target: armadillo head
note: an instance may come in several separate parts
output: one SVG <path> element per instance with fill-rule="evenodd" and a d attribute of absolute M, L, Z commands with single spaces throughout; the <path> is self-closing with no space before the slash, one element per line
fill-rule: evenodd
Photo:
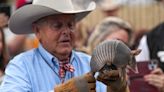
<path fill-rule="evenodd" d="M 134 54 L 132 56 L 132 52 L 127 45 L 125 45 L 122 41 L 116 40 L 109 40 L 111 41 L 107 40 L 109 41 L 105 41 L 98 45 L 94 50 L 92 54 L 90 65 L 91 67 L 91 71 L 93 72 L 97 72 L 105 66 L 106 64 L 110 66 L 110 65 L 114 65 L 118 68 L 122 68 L 127 66 L 128 64 L 133 69 L 137 69 L 136 63 L 135 59 L 133 62 L 134 56 L 133 58 Z"/>

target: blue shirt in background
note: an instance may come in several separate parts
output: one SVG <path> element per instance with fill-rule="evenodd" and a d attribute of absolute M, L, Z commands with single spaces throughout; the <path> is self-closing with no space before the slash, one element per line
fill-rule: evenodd
<path fill-rule="evenodd" d="M 39 47 L 35 49 L 28 51 L 16 56 L 15 58 L 10 61 L 6 69 L 5 73 L 5 77 L 0 87 L 0 92 L 49 92 L 53 90 L 56 85 L 61 84 L 61 82 L 58 73 L 59 67 L 58 60 L 57 58 L 53 56 L 42 47 L 42 45 L 39 45 Z M 70 63 L 74 66 L 75 70 L 73 73 L 67 71 L 65 81 L 66 81 L 73 77 L 80 76 L 90 71 L 90 58 L 92 58 L 88 55 L 80 52 L 72 51 L 72 54 Z M 96 92 L 106 92 L 106 86 L 99 82 L 97 82 L 96 85 Z"/>

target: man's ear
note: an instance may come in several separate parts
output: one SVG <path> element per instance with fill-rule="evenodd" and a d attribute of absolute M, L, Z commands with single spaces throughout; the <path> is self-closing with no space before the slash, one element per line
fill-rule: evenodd
<path fill-rule="evenodd" d="M 131 55 L 134 56 L 138 55 L 142 50 L 140 49 L 136 49 L 138 50 L 133 50 L 131 51 Z"/>
<path fill-rule="evenodd" d="M 40 35 L 39 31 L 40 33 L 38 25 L 34 23 L 32 25 L 32 29 L 38 39 L 40 39 L 40 36 L 39 33 Z"/>
<path fill-rule="evenodd" d="M 36 34 L 39 30 L 38 25 L 34 23 L 32 25 L 32 31 Z"/>

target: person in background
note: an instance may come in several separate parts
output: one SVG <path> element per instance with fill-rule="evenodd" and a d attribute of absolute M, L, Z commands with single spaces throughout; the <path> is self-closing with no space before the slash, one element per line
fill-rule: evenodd
<path fill-rule="evenodd" d="M 7 8 L 4 9 L 3 7 L 3 10 L 0 10 L 0 85 L 3 80 L 4 76 L 4 72 L 10 58 L 9 55 L 7 46 L 5 38 L 5 36 L 3 28 L 7 26 L 8 22 L 7 24 L 9 17 L 7 13 L 9 12 L 4 10 Z M 0 3 L 0 5 L 2 5 L 6 7 L 5 4 L 6 6 L 7 0 L 1 0 Z"/>
<path fill-rule="evenodd" d="M 163 55 L 164 51 L 164 42 L 163 44 L 164 40 L 163 38 L 164 30 L 163 32 L 164 28 L 164 22 L 163 22 L 159 24 L 155 27 L 149 32 L 144 35 L 141 39 L 139 44 L 138 49 L 141 49 L 142 51 L 137 57 L 136 55 L 136 59 L 138 62 L 143 61 L 153 60 L 157 60 L 158 62 L 159 67 L 164 71 L 164 62 L 163 64 L 164 60 L 163 58 L 164 54 Z"/>
<path fill-rule="evenodd" d="M 29 49 L 32 49 L 33 47 L 32 45 L 34 44 L 31 42 L 32 36 L 30 35 L 31 36 L 27 35 L 17 35 L 11 32 L 11 31 L 8 27 L 7 25 L 6 27 L 2 28 L 4 29 L 6 41 L 10 56 L 11 56 L 11 58 L 20 53 Z M 31 3 L 31 0 L 14 0 L 16 1 L 11 1 L 12 7 L 13 8 L 11 13 L 16 10 L 23 6 Z M 8 23 L 8 18 L 7 20 L 3 23 Z"/>
<path fill-rule="evenodd" d="M 75 42 L 75 34 L 74 32 L 76 23 L 82 19 L 93 10 L 95 9 L 96 5 L 94 1 L 90 0 L 83 2 L 76 0 L 33 0 L 33 3 L 22 7 L 17 10 L 10 18 L 9 27 L 11 31 L 17 34 L 25 34 L 34 33 L 40 42 L 39 47 L 22 53 L 16 56 L 9 62 L 8 66 L 5 71 L 5 76 L 3 81 L 0 87 L 0 92 L 48 92 L 52 91 L 57 92 L 106 92 L 106 87 L 110 86 L 111 90 L 116 89 L 120 92 L 127 92 L 127 84 L 123 79 L 123 78 L 118 75 L 121 70 L 114 70 L 118 73 L 111 76 L 114 81 L 110 81 L 110 76 L 108 81 L 111 85 L 105 85 L 100 82 L 96 81 L 95 78 L 91 72 L 90 65 L 90 56 L 84 53 L 75 51 L 73 49 Z M 118 85 L 115 84 L 117 81 Z"/>
<path fill-rule="evenodd" d="M 86 36 L 88 35 L 87 31 L 84 31 L 82 26 L 77 23 L 76 25 L 75 36 L 75 50 L 77 51 L 81 51 L 87 53 L 88 53 L 87 44 L 88 37 Z"/>
<path fill-rule="evenodd" d="M 87 47 L 87 43 L 89 38 L 94 30 L 96 25 L 102 20 L 107 17 L 112 16 L 117 16 L 118 14 L 117 15 L 119 8 L 120 10 L 121 5 L 117 2 L 115 1 L 117 0 L 93 0 L 96 1 L 97 7 L 93 12 L 88 15 L 88 16 L 78 23 L 77 24 L 76 29 L 77 27 L 77 36 L 76 40 L 77 38 L 76 45 L 76 50 L 81 51 L 87 52 L 89 51 Z"/>
<path fill-rule="evenodd" d="M 0 28 L 0 84 L 2 81 L 4 76 L 4 72 L 9 60 L 9 56 L 7 52 L 7 49 L 5 41 L 4 33 L 2 28 Z"/>
<path fill-rule="evenodd" d="M 119 9 L 121 8 L 121 3 L 117 1 L 113 0 L 97 0 L 97 4 L 101 11 L 104 15 L 106 17 L 110 16 L 117 17 Z"/>
<path fill-rule="evenodd" d="M 8 25 L 8 21 L 13 9 L 11 8 L 13 8 L 11 4 L 8 4 L 10 3 L 6 0 L 2 0 L 2 3 L 0 3 L 1 6 L 2 4 L 3 10 L 0 10 L 1 11 L 0 14 L 0 26 L 4 31 L 6 46 L 8 49 L 8 51 L 11 57 L 12 57 L 21 52 L 23 48 L 23 45 L 25 40 L 25 36 L 23 35 L 19 35 L 19 36 L 14 34 L 9 30 Z M 12 2 L 14 2 L 13 0 Z"/>
<path fill-rule="evenodd" d="M 164 72 L 163 74 L 164 68 L 164 53 L 163 55 L 164 51 L 164 41 L 163 37 L 164 33 L 164 22 L 163 22 L 159 24 L 155 27 L 149 32 L 142 37 L 139 45 L 138 48 L 142 50 L 142 51 L 137 57 L 136 55 L 136 60 L 139 62 L 145 61 L 156 60 L 158 61 L 158 68 L 153 70 L 152 72 L 144 77 L 147 82 L 152 85 L 156 87 L 162 92 L 164 92 Z"/>
<path fill-rule="evenodd" d="M 116 39 L 123 41 L 123 42 L 129 46 L 130 46 L 131 39 L 133 34 L 132 35 L 133 31 L 133 30 L 131 26 L 128 22 L 125 21 L 120 18 L 116 17 L 108 17 L 106 18 L 99 23 L 96 27 L 94 31 L 91 35 L 89 39 L 88 44 L 90 51 L 91 54 L 92 52 L 96 45 L 97 45 L 101 42 L 105 40 Z"/>

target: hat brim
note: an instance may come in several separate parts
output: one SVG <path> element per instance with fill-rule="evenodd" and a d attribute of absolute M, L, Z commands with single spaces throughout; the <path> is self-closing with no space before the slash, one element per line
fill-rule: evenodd
<path fill-rule="evenodd" d="M 49 15 L 58 14 L 75 14 L 76 20 L 76 21 L 80 21 L 82 19 L 88 14 L 89 14 L 89 12 L 93 10 L 95 6 L 88 8 L 90 9 L 84 10 L 68 11 L 64 12 L 60 11 L 57 11 L 53 9 L 43 6 L 39 5 L 27 5 L 25 6 L 24 6 L 16 11 L 10 18 L 9 23 L 9 27 L 12 32 L 16 34 L 28 34 L 33 33 L 32 28 L 32 23 L 41 18 Z"/>

